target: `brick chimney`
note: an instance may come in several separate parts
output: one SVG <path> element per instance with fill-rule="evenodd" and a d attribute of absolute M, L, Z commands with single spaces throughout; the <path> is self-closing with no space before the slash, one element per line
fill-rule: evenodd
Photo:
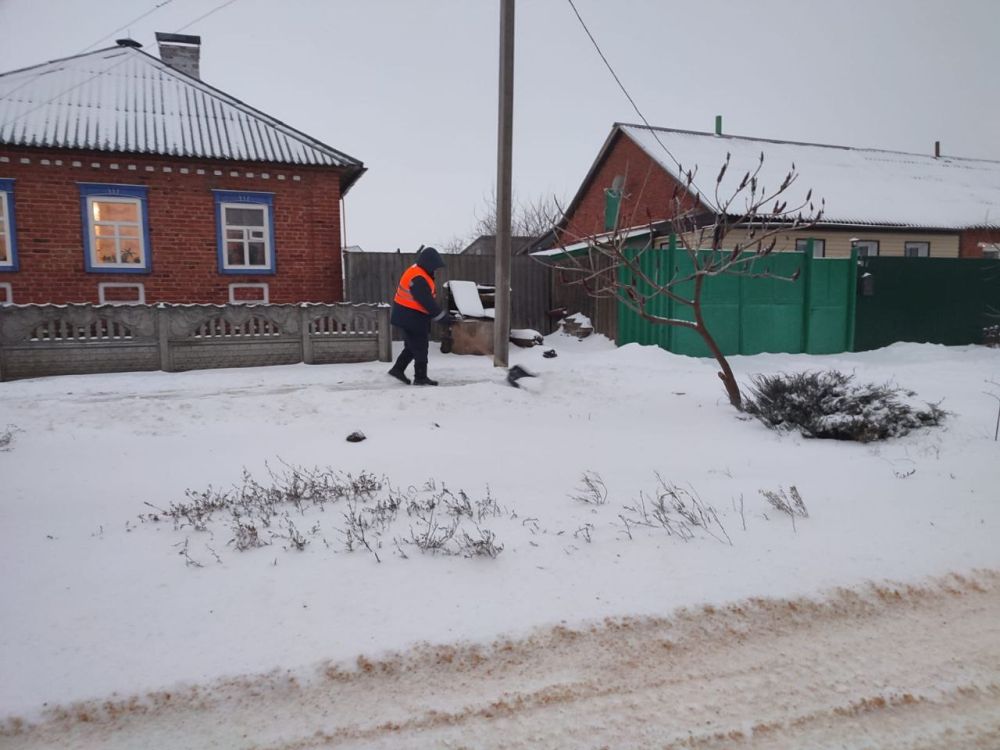
<path fill-rule="evenodd" d="M 161 60 L 171 67 L 196 79 L 200 79 L 200 53 L 201 37 L 197 36 L 172 33 L 156 32 L 156 39 L 158 44 Z"/>

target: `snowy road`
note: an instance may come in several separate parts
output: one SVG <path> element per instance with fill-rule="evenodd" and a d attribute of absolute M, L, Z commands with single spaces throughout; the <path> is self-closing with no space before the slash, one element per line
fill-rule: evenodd
<path fill-rule="evenodd" d="M 836 592 L 823 599 L 756 599 L 725 607 L 678 611 L 669 619 L 612 620 L 586 630 L 552 629 L 521 641 L 499 641 L 488 647 L 420 648 L 379 663 L 360 660 L 356 672 L 327 669 L 308 682 L 280 675 L 244 679 L 122 702 L 83 704 L 51 715 L 49 723 L 0 736 L 2 748 L 100 747 L 249 748 L 263 749 L 444 747 L 505 748 L 607 747 L 766 748 L 994 749 L 1000 746 L 1000 571 L 984 571 L 968 577 L 950 576 L 919 587 L 886 584 Z"/>

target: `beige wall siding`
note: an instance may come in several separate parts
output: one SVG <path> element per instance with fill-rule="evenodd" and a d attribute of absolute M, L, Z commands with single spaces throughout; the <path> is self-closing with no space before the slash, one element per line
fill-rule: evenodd
<path fill-rule="evenodd" d="M 931 234 L 916 232 L 890 232 L 855 229 L 847 231 L 831 231 L 826 229 L 794 232 L 778 234 L 775 249 L 779 251 L 795 250 L 795 239 L 800 238 L 811 238 L 825 240 L 826 257 L 849 257 L 851 248 L 851 239 L 856 238 L 860 240 L 875 240 L 879 242 L 879 255 L 885 257 L 901 257 L 904 253 L 904 243 L 909 241 L 930 242 L 930 257 L 945 257 L 954 258 L 959 256 L 959 234 Z M 728 249 L 738 242 L 745 243 L 747 236 L 746 229 L 733 229 L 727 237 L 725 245 Z"/>

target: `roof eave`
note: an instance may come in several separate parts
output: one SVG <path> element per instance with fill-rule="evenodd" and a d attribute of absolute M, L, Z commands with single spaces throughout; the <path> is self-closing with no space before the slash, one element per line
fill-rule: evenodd
<path fill-rule="evenodd" d="M 357 181 L 368 169 L 362 164 L 358 166 L 350 168 L 344 168 L 344 176 L 341 181 L 341 185 L 340 189 L 341 197 L 344 197 Z"/>

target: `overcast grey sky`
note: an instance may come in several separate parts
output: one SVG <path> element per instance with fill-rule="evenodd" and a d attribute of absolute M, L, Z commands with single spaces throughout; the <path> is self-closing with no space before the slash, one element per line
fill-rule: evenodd
<path fill-rule="evenodd" d="M 649 121 L 660 126 L 711 132 L 716 114 L 723 114 L 725 132 L 741 135 L 931 153 L 936 139 L 946 154 L 1000 160 L 1000 0 L 575 0 L 581 14 Z M 347 240 L 368 250 L 410 249 L 467 234 L 495 181 L 497 73 L 499 0 L 237 0 L 184 31 L 202 36 L 202 79 L 364 162 L 369 170 L 347 196 Z M 564 202 L 572 197 L 615 121 L 639 121 L 586 37 L 567 0 L 517 0 L 513 184 L 521 200 L 552 193 Z M 0 72 L 77 53 L 164 0 L 0 0 Z M 170 0 L 129 30 L 154 55 L 154 31 L 176 31 L 225 0 Z"/>

